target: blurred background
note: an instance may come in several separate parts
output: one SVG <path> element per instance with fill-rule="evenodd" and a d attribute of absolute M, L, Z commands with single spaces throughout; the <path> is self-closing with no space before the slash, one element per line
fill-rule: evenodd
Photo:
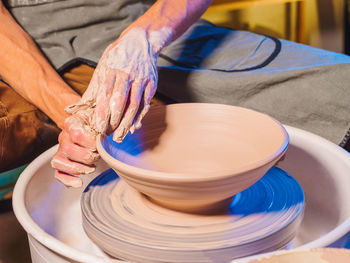
<path fill-rule="evenodd" d="M 349 51 L 347 40 L 347 31 L 348 19 L 346 11 L 350 0 L 214 0 L 213 4 L 202 17 L 218 25 L 238 29 L 246 30 L 279 38 L 290 40 L 320 48 L 342 53 Z"/>

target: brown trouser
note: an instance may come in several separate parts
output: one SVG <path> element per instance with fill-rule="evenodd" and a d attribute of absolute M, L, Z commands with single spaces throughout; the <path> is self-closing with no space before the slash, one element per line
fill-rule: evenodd
<path fill-rule="evenodd" d="M 57 126 L 52 123 L 48 117 L 37 108 L 19 95 L 10 87 L 5 83 L 0 81 L 0 172 L 11 169 L 31 161 L 38 155 L 50 147 L 57 143 L 57 137 L 60 131 Z M 81 64 L 72 68 L 62 74 L 63 79 L 76 91 L 80 94 L 83 94 L 87 87 L 93 74 L 94 68 L 85 64 Z M 162 104 L 163 99 L 153 99 L 152 104 Z"/>

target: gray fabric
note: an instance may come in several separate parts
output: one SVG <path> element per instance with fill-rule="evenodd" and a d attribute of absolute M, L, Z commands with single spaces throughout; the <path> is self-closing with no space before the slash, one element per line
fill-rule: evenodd
<path fill-rule="evenodd" d="M 58 68 L 68 61 L 76 57 L 81 57 L 95 61 L 97 61 L 108 44 L 116 40 L 123 30 L 130 24 L 145 12 L 154 1 L 150 0 L 146 1 L 116 0 L 39 0 L 15 0 L 7 3 L 15 5 L 8 9 L 17 21 L 32 37 L 55 68 Z M 38 2 L 45 1 L 47 3 L 23 6 L 18 4 L 25 2 Z"/>
<path fill-rule="evenodd" d="M 32 6 L 36 5 L 43 4 L 51 2 L 63 1 L 65 0 L 7 0 L 7 5 L 10 7 L 27 6 Z"/>
<path fill-rule="evenodd" d="M 159 80 L 158 91 L 176 101 L 185 102 L 200 102 L 221 103 L 241 106 L 267 113 L 283 123 L 310 131 L 328 139 L 337 144 L 340 143 L 350 126 L 350 57 L 348 56 L 318 49 L 288 41 L 281 40 L 281 50 L 269 64 L 253 70 L 244 70 L 253 67 L 257 67 L 271 55 L 276 46 L 274 41 L 263 36 L 243 31 L 236 31 L 217 27 L 205 22 L 200 21 L 176 41 L 161 52 L 166 56 L 187 66 L 176 65 L 163 58 L 159 58 Z M 211 69 L 242 70 L 237 72 L 219 72 Z"/>

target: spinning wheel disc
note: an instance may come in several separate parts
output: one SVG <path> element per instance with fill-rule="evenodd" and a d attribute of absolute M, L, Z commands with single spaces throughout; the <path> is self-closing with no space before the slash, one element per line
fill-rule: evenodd
<path fill-rule="evenodd" d="M 118 177 L 114 171 L 108 170 L 93 180 L 84 191 L 81 201 L 84 228 L 89 237 L 106 252 L 115 257 L 132 261 L 147 262 L 210 262 L 214 261 L 228 262 L 232 259 L 258 253 L 282 248 L 292 240 L 301 221 L 304 202 L 304 197 L 302 189 L 295 179 L 279 168 L 274 167 L 267 172 L 262 179 L 249 188 L 235 196 L 227 209 L 220 214 L 208 215 L 191 214 L 171 210 L 157 205 L 150 201 L 147 197 L 130 187 Z"/>

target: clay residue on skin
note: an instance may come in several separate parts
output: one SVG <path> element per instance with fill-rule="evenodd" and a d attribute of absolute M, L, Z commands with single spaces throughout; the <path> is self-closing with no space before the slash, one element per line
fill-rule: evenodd
<path fill-rule="evenodd" d="M 84 161 L 94 163 L 99 159 L 99 155 L 98 153 L 89 151 L 87 155 L 83 158 Z"/>
<path fill-rule="evenodd" d="M 150 107 L 149 103 L 148 105 L 145 105 L 142 111 L 138 117 L 134 125 L 135 130 L 136 129 L 140 129 L 142 126 L 141 121 L 147 113 L 149 111 Z M 132 134 L 135 131 L 131 131 Z"/>
<path fill-rule="evenodd" d="M 139 129 L 143 118 L 149 110 L 149 103 L 155 92 L 157 80 L 157 70 L 156 65 L 158 53 L 161 49 L 172 37 L 172 29 L 165 27 L 157 31 L 150 31 L 147 37 L 147 31 L 141 28 L 136 27 L 123 36 L 119 43 L 108 52 L 107 60 L 106 62 L 108 67 L 122 71 L 127 74 L 132 82 L 132 86 L 138 86 L 139 91 L 136 97 L 136 103 L 134 103 L 126 113 L 123 120 L 114 134 L 113 140 L 120 143 L 129 131 L 133 133 L 135 129 Z M 144 107 L 134 123 L 133 122 L 143 93 L 144 93 Z M 152 86 L 148 83 L 154 83 Z M 128 96 L 127 92 L 124 96 Z M 147 90 L 148 87 L 151 91 Z"/>
<path fill-rule="evenodd" d="M 68 131 L 69 132 L 72 130 L 78 130 L 85 134 L 89 134 L 91 137 L 95 137 L 97 134 L 97 132 L 95 127 L 96 126 L 92 124 L 95 123 L 95 117 L 93 112 L 94 112 L 95 105 L 89 100 L 88 102 L 80 104 L 76 104 L 68 106 L 65 110 L 66 110 L 66 112 L 72 115 L 71 117 L 66 119 L 66 122 L 69 122 L 69 126 Z M 91 149 L 89 149 L 94 151 L 97 149 L 95 148 Z"/>
<path fill-rule="evenodd" d="M 153 50 L 149 41 L 148 42 L 147 34 L 145 30 L 141 28 L 133 28 L 126 34 L 121 38 L 117 45 L 108 51 L 106 63 L 107 67 L 114 69 L 123 71 L 129 75 L 130 79 L 135 80 L 146 79 L 152 76 L 156 76 L 156 60 L 157 62 L 156 54 Z"/>
<path fill-rule="evenodd" d="M 51 166 L 56 167 L 61 167 L 62 172 L 63 171 L 65 170 L 63 167 L 67 168 L 68 171 L 67 172 L 71 170 L 76 170 L 80 174 L 89 174 L 95 171 L 95 167 L 82 166 L 82 164 L 80 170 L 78 170 L 76 169 L 80 167 L 79 165 L 78 165 L 74 162 L 67 162 L 66 160 L 62 160 L 58 158 L 54 158 L 51 162 Z"/>
<path fill-rule="evenodd" d="M 158 54 L 163 47 L 172 39 L 173 35 L 172 29 L 168 27 L 164 27 L 158 30 L 146 30 L 140 27 L 134 27 L 128 31 L 118 40 L 107 48 L 101 59 L 87 90 L 79 103 L 72 105 L 67 108 L 67 112 L 72 114 L 93 109 L 95 113 L 93 119 L 89 119 L 89 127 L 83 127 L 98 133 L 107 134 L 115 130 L 113 138 L 116 142 L 121 142 L 129 131 L 132 133 L 141 127 L 141 121 L 148 111 L 150 106 L 150 102 L 156 91 L 158 78 L 156 65 Z M 143 105 L 141 110 L 139 105 Z"/>
<path fill-rule="evenodd" d="M 153 49 L 155 53 L 159 53 L 163 47 L 167 45 L 170 42 L 174 35 L 172 29 L 168 27 L 163 27 L 159 30 L 156 30 L 150 31 L 149 36 L 149 41 L 153 47 Z"/>

